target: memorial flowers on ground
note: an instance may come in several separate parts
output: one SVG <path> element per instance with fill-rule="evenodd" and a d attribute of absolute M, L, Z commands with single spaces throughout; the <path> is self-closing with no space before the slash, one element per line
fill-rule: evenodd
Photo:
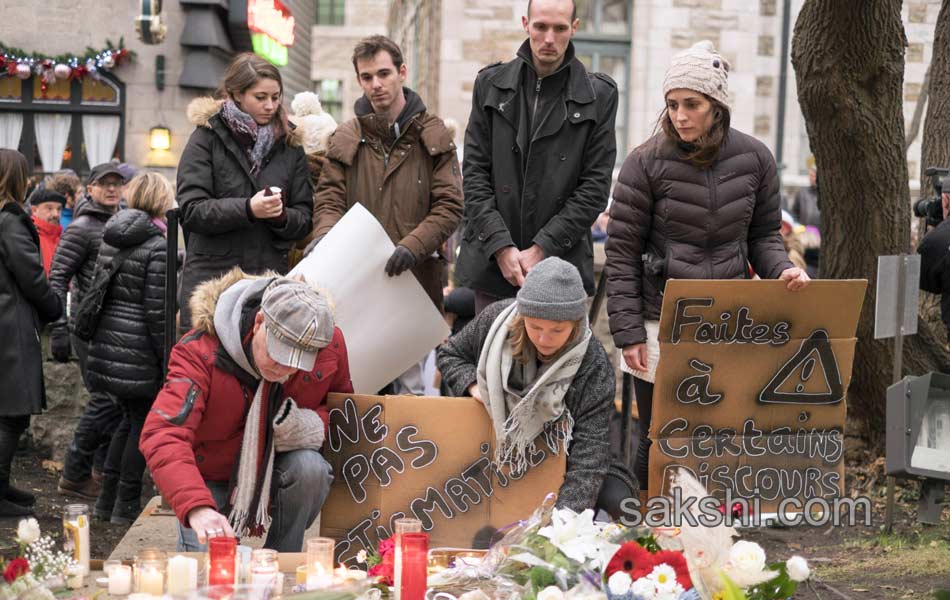
<path fill-rule="evenodd" d="M 58 550 L 55 543 L 51 537 L 42 535 L 38 522 L 33 518 L 20 520 L 17 528 L 16 541 L 19 546 L 19 551 L 16 557 L 0 564 L 4 581 L 0 586 L 0 599 L 27 598 L 31 600 L 55 599 L 54 591 L 65 587 L 68 569 L 77 566 L 71 555 Z"/>

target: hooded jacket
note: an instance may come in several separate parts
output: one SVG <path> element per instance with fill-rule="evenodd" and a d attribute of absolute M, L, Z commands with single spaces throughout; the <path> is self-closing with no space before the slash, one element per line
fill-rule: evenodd
<path fill-rule="evenodd" d="M 89 199 L 82 199 L 77 206 L 74 219 L 69 227 L 64 230 L 55 251 L 50 271 L 49 279 L 50 287 L 60 298 L 62 305 L 66 307 L 66 291 L 71 290 L 71 301 L 69 314 L 75 314 L 83 292 L 92 282 L 105 223 L 119 210 L 103 206 Z M 54 323 L 50 336 L 68 335 L 68 327 L 65 309 L 62 317 Z M 70 286 L 70 281 L 74 281 L 74 285 Z"/>
<path fill-rule="evenodd" d="M 187 513 L 196 507 L 217 505 L 203 481 L 229 482 L 236 469 L 247 414 L 260 380 L 250 357 L 251 332 L 264 290 L 273 277 L 250 276 L 234 268 L 222 277 L 210 280 L 198 287 L 192 298 L 193 329 L 172 348 L 167 378 L 145 422 L 139 445 L 156 484 L 183 524 L 188 525 Z M 333 338 L 327 347 L 320 350 L 312 371 L 297 371 L 283 384 L 264 382 L 263 396 L 292 397 L 299 408 L 316 411 L 324 428 L 329 424 L 325 397 L 330 392 L 353 393 L 346 347 L 341 329 L 335 327 Z"/>
<path fill-rule="evenodd" d="M 0 416 L 21 416 L 40 413 L 45 406 L 45 391 L 43 373 L 43 359 L 39 333 L 43 324 L 59 317 L 62 311 L 62 305 L 59 299 L 51 290 L 44 272 L 39 251 L 39 238 L 31 220 L 20 204 L 7 201 L 0 209 L 0 339 L 4 340 L 0 347 L 0 388 L 3 392 L 0 402 Z"/>
<path fill-rule="evenodd" d="M 127 256 L 111 279 L 101 310 L 97 328 L 89 345 L 86 378 L 93 391 L 107 393 L 121 400 L 152 400 L 162 385 L 162 363 L 164 356 L 166 241 L 163 234 L 147 213 L 137 209 L 125 209 L 114 216 L 106 223 L 97 263 L 99 269 L 109 268 L 119 251 L 128 251 Z"/>
<path fill-rule="evenodd" d="M 377 218 L 393 242 L 409 249 L 417 261 L 412 271 L 437 307 L 442 307 L 442 261 L 434 257 L 455 230 L 461 218 L 463 205 L 458 163 L 453 140 L 441 119 L 427 112 L 424 104 L 417 94 L 405 88 L 406 106 L 397 120 L 398 131 L 394 131 L 385 118 L 373 113 L 369 102 L 362 97 L 356 104 L 357 117 L 340 125 L 329 138 L 327 156 L 315 197 L 314 236 L 325 235 L 355 203 L 359 202 Z"/>
<path fill-rule="evenodd" d="M 517 290 L 502 275 L 493 254 L 510 245 L 522 251 L 537 243 L 547 257 L 558 256 L 578 268 L 588 294 L 594 294 L 593 251 L 590 228 L 607 203 L 616 155 L 615 121 L 619 95 L 614 81 L 607 75 L 589 72 L 574 55 L 573 43 L 569 44 L 561 70 L 539 79 L 533 69 L 530 48 L 526 40 L 514 60 L 481 69 L 474 84 L 471 113 L 465 134 L 464 175 L 465 214 L 463 224 L 463 241 L 455 271 L 460 284 L 499 297 L 512 297 Z"/>
<path fill-rule="evenodd" d="M 186 331 L 192 324 L 189 300 L 196 287 L 203 282 L 220 276 L 236 266 L 249 273 L 261 273 L 269 270 L 285 274 L 288 269 L 288 250 L 310 232 L 313 204 L 312 190 L 306 156 L 293 130 L 276 141 L 269 153 L 263 160 L 258 175 L 252 175 L 249 157 L 220 115 L 221 103 L 210 98 L 198 98 L 189 104 L 188 117 L 196 127 L 182 153 L 177 176 L 177 195 L 186 242 L 187 254 L 182 276 L 180 331 Z M 281 219 L 257 220 L 250 211 L 250 198 L 269 185 L 281 188 L 285 211 Z"/>

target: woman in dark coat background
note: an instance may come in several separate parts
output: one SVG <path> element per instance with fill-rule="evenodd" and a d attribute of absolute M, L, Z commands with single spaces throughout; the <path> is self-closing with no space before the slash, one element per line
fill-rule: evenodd
<path fill-rule="evenodd" d="M 631 153 L 623 163 L 613 194 L 606 247 L 607 307 L 614 344 L 623 351 L 622 370 L 633 374 L 641 435 L 634 468 L 644 490 L 648 484 L 649 427 L 652 413 L 653 383 L 659 358 L 658 323 L 666 279 L 740 279 L 750 277 L 750 266 L 759 277 L 786 280 L 791 291 L 807 286 L 809 276 L 790 262 L 781 237 L 780 185 L 774 159 L 765 144 L 730 127 L 728 80 L 729 64 L 716 52 L 711 42 L 704 41 L 675 56 L 662 84 L 666 106 L 657 121 L 659 132 Z"/>
<path fill-rule="evenodd" d="M 166 226 L 164 215 L 174 205 L 174 191 L 169 181 L 159 174 L 147 172 L 136 176 L 126 188 L 128 208 L 116 214 L 106 223 L 96 269 L 103 269 L 111 265 L 121 251 L 124 260 L 113 275 L 103 302 L 96 330 L 89 344 L 87 377 L 91 388 L 99 393 L 108 394 L 122 410 L 122 421 L 110 444 L 101 489 L 94 510 L 95 517 L 117 524 L 131 524 L 139 515 L 142 481 L 146 461 L 137 446 L 146 415 L 163 383 L 164 332 L 165 322 L 164 290 L 166 273 Z"/>
<path fill-rule="evenodd" d="M 197 126 L 181 156 L 177 178 L 177 192 L 187 250 L 181 285 L 179 335 L 192 327 L 188 300 L 196 286 L 237 266 L 249 274 L 272 270 L 282 274 L 288 271 L 288 250 L 311 231 L 313 200 L 306 155 L 287 122 L 285 110 L 281 105 L 283 90 L 280 72 L 267 61 L 249 52 L 235 57 L 225 74 L 218 100 L 203 98 L 193 101 L 188 108 L 189 119 Z"/>
<path fill-rule="evenodd" d="M 15 150 L 0 148 L 0 339 L 4 340 L 0 348 L 0 388 L 3 392 L 0 402 L 0 517 L 26 516 L 32 513 L 33 495 L 10 484 L 12 462 L 20 436 L 29 426 L 31 414 L 40 414 L 46 405 L 40 334 L 43 324 L 58 319 L 62 312 L 62 303 L 50 289 L 40 254 L 38 233 L 23 207 L 28 177 L 28 165 L 24 156 Z"/>

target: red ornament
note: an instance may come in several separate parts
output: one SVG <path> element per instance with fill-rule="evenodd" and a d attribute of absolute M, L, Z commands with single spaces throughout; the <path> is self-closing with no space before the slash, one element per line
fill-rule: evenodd
<path fill-rule="evenodd" d="M 16 579 L 30 571 L 30 566 L 26 558 L 18 557 L 9 562 L 3 572 L 3 578 L 8 583 L 13 583 Z"/>

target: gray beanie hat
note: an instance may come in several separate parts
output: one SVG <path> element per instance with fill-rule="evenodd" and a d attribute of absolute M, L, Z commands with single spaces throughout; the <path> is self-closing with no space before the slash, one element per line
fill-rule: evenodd
<path fill-rule="evenodd" d="M 587 297 L 580 274 L 573 265 L 557 257 L 549 257 L 536 264 L 526 276 L 524 284 L 517 295 L 518 313 L 523 316 L 558 321 L 574 321 L 583 319 L 586 315 L 586 303 Z"/>
<path fill-rule="evenodd" d="M 676 55 L 666 73 L 663 83 L 663 91 L 664 99 L 670 90 L 677 89 L 687 89 L 700 92 L 718 101 L 728 108 L 729 104 L 728 75 L 730 64 L 716 51 L 712 41 L 704 40 L 695 44 L 690 48 Z"/>

